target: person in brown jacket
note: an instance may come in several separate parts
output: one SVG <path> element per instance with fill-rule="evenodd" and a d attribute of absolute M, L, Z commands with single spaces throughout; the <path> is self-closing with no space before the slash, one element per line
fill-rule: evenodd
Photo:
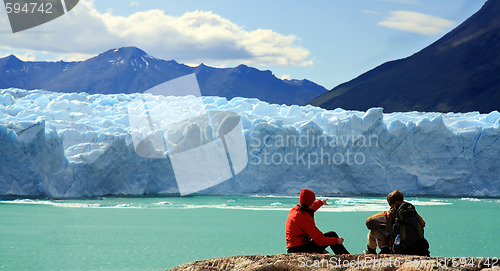
<path fill-rule="evenodd" d="M 395 207 L 404 202 L 404 194 L 399 190 L 395 190 L 387 195 L 387 201 L 390 207 L 390 211 L 384 211 L 369 217 L 366 221 L 366 227 L 370 230 L 367 237 L 368 240 L 367 249 L 362 253 L 367 254 L 377 254 L 376 250 L 377 246 L 381 249 L 380 254 L 388 254 L 392 253 L 392 247 L 395 237 L 393 230 L 393 219 L 391 216 L 391 212 Z M 419 223 L 425 228 L 425 221 L 418 215 Z"/>

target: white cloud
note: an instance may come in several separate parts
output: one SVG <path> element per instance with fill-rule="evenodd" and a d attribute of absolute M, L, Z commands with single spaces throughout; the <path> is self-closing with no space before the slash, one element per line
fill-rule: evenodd
<path fill-rule="evenodd" d="M 424 35 L 434 35 L 442 33 L 450 29 L 454 25 L 453 21 L 438 17 L 416 12 L 408 11 L 400 10 L 402 11 L 394 11 L 390 13 L 391 15 L 384 20 L 378 23 L 378 25 L 403 31 L 416 33 Z"/>
<path fill-rule="evenodd" d="M 362 10 L 362 13 L 374 15 L 379 14 L 379 13 L 378 11 L 370 10 Z"/>
<path fill-rule="evenodd" d="M 141 4 L 137 1 L 131 1 L 130 4 L 131 7 L 137 7 Z"/>
<path fill-rule="evenodd" d="M 74 9 L 63 16 L 41 26 L 14 34 L 4 34 L 0 48 L 14 50 L 30 50 L 40 52 L 50 53 L 68 58 L 76 54 L 80 56 L 91 56 L 109 49 L 125 46 L 137 46 L 154 56 L 166 59 L 174 59 L 181 62 L 216 64 L 221 65 L 242 63 L 256 65 L 276 65 L 285 66 L 312 65 L 313 61 L 309 59 L 311 53 L 306 49 L 297 45 L 299 39 L 293 35 L 284 35 L 268 29 L 258 29 L 249 31 L 225 18 L 212 12 L 200 11 L 188 12 L 178 17 L 165 14 L 162 10 L 151 10 L 135 13 L 127 17 L 117 16 L 107 13 L 103 13 L 95 9 L 91 1 L 81 1 Z M 10 32 L 9 23 L 2 23 L 0 27 L 0 32 Z"/>
<path fill-rule="evenodd" d="M 0 52 L 0 58 L 3 58 L 8 56 L 12 54 L 13 54 L 18 58 L 24 61 L 34 61 L 35 59 L 35 58 L 34 54 L 27 52 L 20 53 L 18 52 L 12 52 L 6 53 Z"/>

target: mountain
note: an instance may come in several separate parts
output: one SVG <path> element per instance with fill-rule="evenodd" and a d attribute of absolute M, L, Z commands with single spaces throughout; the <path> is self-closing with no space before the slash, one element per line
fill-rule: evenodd
<path fill-rule="evenodd" d="M 167 61 L 156 58 L 135 47 L 124 47 L 107 51 L 87 60 L 78 62 L 25 62 L 12 55 L 0 59 L 0 89 L 12 87 L 26 89 L 42 89 L 59 92 L 86 92 L 92 94 L 99 93 L 106 94 L 143 92 L 152 87 L 169 80 L 192 73 L 196 73 L 202 94 L 206 96 L 219 96 L 229 98 L 238 97 L 255 98 L 272 103 L 285 104 L 303 104 L 315 97 L 328 91 L 323 87 L 307 80 L 282 80 L 275 77 L 270 70 L 263 71 L 243 65 L 232 68 L 214 68 L 202 64 L 197 67 L 191 67 L 172 60 Z"/>
<path fill-rule="evenodd" d="M 308 103 L 328 109 L 332 109 L 340 107 L 345 109 L 366 110 L 372 107 L 383 107 L 385 112 L 406 111 L 468 112 L 475 111 L 486 113 L 500 109 L 500 12 L 500 0 L 488 0 L 480 10 L 460 25 L 437 41 L 410 57 L 385 63 L 348 82 L 342 84 Z"/>

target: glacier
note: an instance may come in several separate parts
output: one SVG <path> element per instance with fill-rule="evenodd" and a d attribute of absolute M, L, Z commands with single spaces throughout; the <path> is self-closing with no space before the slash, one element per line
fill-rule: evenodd
<path fill-rule="evenodd" d="M 10 89 L 0 90 L 0 195 L 12 195 L 57 198 L 87 197 L 107 195 L 179 195 L 179 190 L 168 153 L 164 159 L 145 158 L 137 154 L 134 148 L 128 114 L 129 105 L 138 99 L 155 99 L 162 110 L 172 112 L 187 108 L 195 112 L 219 110 L 237 113 L 240 117 L 247 148 L 248 162 L 243 170 L 228 180 L 197 193 L 211 195 L 248 194 L 298 194 L 303 187 L 312 189 L 321 195 L 382 195 L 399 188 L 406 194 L 420 196 L 459 196 L 492 197 L 500 196 L 500 114 L 497 110 L 488 114 L 413 112 L 384 114 L 382 108 L 372 108 L 365 112 L 339 109 L 327 110 L 312 106 L 291 106 L 271 104 L 254 99 L 242 98 L 202 97 L 203 105 L 194 104 L 186 97 L 157 97 L 150 94 L 115 94 L 59 93 L 40 90 Z M 206 142 L 208 132 L 190 136 L 189 140 Z M 194 123 L 188 127 L 189 131 L 208 131 Z"/>

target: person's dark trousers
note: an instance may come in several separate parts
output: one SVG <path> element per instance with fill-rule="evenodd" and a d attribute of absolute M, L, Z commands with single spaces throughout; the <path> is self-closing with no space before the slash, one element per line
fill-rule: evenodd
<path fill-rule="evenodd" d="M 313 240 L 310 240 L 309 242 L 303 245 L 299 246 L 292 247 L 287 249 L 288 254 L 289 253 L 297 253 L 301 252 L 312 253 L 323 253 L 327 247 L 328 246 L 320 246 L 316 244 Z M 343 254 L 350 254 L 344 246 L 339 244 L 335 244 L 337 245 L 331 245 L 330 247 L 332 250 L 336 255 Z M 324 236 L 329 237 L 338 237 L 338 235 L 333 231 L 329 231 L 331 232 L 324 233 Z"/>

